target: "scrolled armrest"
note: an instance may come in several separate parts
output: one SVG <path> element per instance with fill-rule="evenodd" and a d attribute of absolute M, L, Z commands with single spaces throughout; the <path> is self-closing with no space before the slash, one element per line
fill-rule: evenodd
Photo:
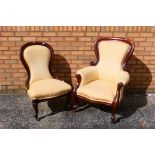
<path fill-rule="evenodd" d="M 130 78 L 130 77 L 129 73 L 125 71 L 121 71 L 117 79 L 116 80 L 117 85 L 119 83 L 123 83 L 123 85 L 125 85 L 129 82 Z"/>
<path fill-rule="evenodd" d="M 80 75 L 81 77 L 80 87 L 81 86 L 83 86 L 89 83 L 90 82 L 98 79 L 98 71 L 96 67 L 94 66 L 90 66 L 85 68 L 84 68 L 77 71 L 76 75 Z"/>

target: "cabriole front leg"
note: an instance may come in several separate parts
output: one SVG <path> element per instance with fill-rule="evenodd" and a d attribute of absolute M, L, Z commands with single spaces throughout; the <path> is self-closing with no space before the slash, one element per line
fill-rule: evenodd
<path fill-rule="evenodd" d="M 77 111 L 78 103 L 79 103 L 79 99 L 77 95 L 77 89 L 79 88 L 81 81 L 81 75 L 80 74 L 76 74 L 77 83 L 76 86 L 73 91 L 73 96 L 72 94 L 73 98 L 73 102 L 72 109 L 73 111 Z"/>
<path fill-rule="evenodd" d="M 111 122 L 114 123 L 115 123 L 115 119 L 116 119 L 115 115 L 117 104 L 115 101 L 112 103 L 112 111 Z"/>
<path fill-rule="evenodd" d="M 116 95 L 112 104 L 112 118 L 111 116 L 112 123 L 115 123 L 115 118 L 116 120 L 115 114 L 119 104 L 120 100 L 120 92 L 123 85 L 123 84 L 121 81 L 119 84 L 118 82 Z"/>
<path fill-rule="evenodd" d="M 73 101 L 72 110 L 76 112 L 77 110 L 78 105 L 79 101 L 78 97 L 76 93 L 77 92 L 73 92 Z"/>
<path fill-rule="evenodd" d="M 35 111 L 35 114 L 34 116 L 38 122 L 39 119 L 38 118 L 38 105 L 39 101 L 37 100 L 33 100 L 32 103 L 33 107 Z"/>
<path fill-rule="evenodd" d="M 66 103 L 67 109 L 70 109 L 71 107 L 71 94 L 73 93 L 69 92 L 67 95 L 67 99 Z"/>

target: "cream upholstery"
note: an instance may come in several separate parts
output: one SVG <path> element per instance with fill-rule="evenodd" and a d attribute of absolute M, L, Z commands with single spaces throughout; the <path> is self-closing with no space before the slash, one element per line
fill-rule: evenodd
<path fill-rule="evenodd" d="M 112 103 L 113 100 L 116 94 L 117 86 L 118 83 L 121 82 L 125 85 L 128 83 L 129 79 L 129 74 L 125 71 L 123 71 L 122 65 L 125 57 L 128 53 L 129 45 L 126 43 L 119 41 L 107 40 L 109 41 L 101 41 L 98 46 L 99 52 L 99 61 L 97 65 L 97 66 L 88 67 L 83 69 L 81 69 L 76 73 L 81 75 L 82 79 L 81 83 L 78 89 L 77 90 L 77 95 L 96 101 Z M 120 96 L 120 102 L 121 100 L 123 95 L 124 85 L 121 89 Z"/>
<path fill-rule="evenodd" d="M 96 67 L 92 66 L 91 66 L 89 67 L 88 67 L 81 69 L 77 71 L 77 74 L 80 74 L 82 78 L 81 77 L 81 81 L 80 86 L 83 86 L 89 83 L 90 82 L 98 79 L 98 71 Z"/>
<path fill-rule="evenodd" d="M 38 99 L 53 98 L 61 95 L 66 94 L 71 91 L 71 86 L 68 84 L 62 81 L 55 79 L 43 79 L 45 80 L 40 80 L 32 83 L 30 86 L 29 90 L 28 91 L 28 95 L 29 95 L 31 99 Z"/>
<path fill-rule="evenodd" d="M 124 84 L 122 85 L 126 85 L 129 81 L 130 77 L 128 72 L 125 71 L 121 71 L 116 79 L 116 84 L 120 83 L 121 82 Z"/>
<path fill-rule="evenodd" d="M 61 95 L 66 94 L 71 91 L 71 86 L 63 81 L 58 80 L 53 78 L 49 71 L 49 64 L 51 56 L 51 52 L 50 51 L 47 47 L 40 45 L 32 45 L 25 48 L 23 56 L 30 70 L 30 77 L 28 93 L 29 97 L 34 100 L 35 99 L 40 99 L 53 98 Z"/>
<path fill-rule="evenodd" d="M 109 80 L 112 81 L 116 80 L 118 75 L 122 72 L 122 63 L 127 53 L 129 46 L 128 44 L 118 41 L 103 41 L 99 43 L 99 54 L 100 60 L 97 66 L 99 75 L 99 79 L 105 80 Z"/>
<path fill-rule="evenodd" d="M 48 48 L 44 46 L 38 45 L 35 45 L 27 47 L 24 51 L 24 58 L 29 67 L 31 76 L 30 79 L 30 84 L 36 81 L 41 80 L 47 78 L 52 78 L 52 77 L 49 71 L 48 67 L 51 55 L 51 54 Z"/>
<path fill-rule="evenodd" d="M 106 101 L 104 102 L 112 103 L 113 100 L 115 96 L 116 88 L 113 83 L 106 81 L 100 80 L 97 80 L 93 81 L 84 86 L 80 87 L 77 91 L 77 95 L 79 95 L 86 98 L 96 101 L 100 101 L 101 102 Z"/>

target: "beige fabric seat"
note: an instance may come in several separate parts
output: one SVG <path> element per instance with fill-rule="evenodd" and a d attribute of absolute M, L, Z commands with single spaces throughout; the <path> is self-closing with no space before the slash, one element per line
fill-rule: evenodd
<path fill-rule="evenodd" d="M 98 67 L 96 66 L 91 66 L 78 70 L 76 74 L 81 76 L 81 81 L 78 89 L 77 90 L 77 95 L 88 98 L 89 99 L 93 101 L 105 102 L 112 103 L 116 94 L 117 90 L 117 84 L 121 82 L 124 86 L 122 88 L 120 92 L 120 96 L 119 100 L 121 101 L 123 94 L 124 87 L 129 81 L 130 77 L 128 72 L 121 70 L 118 73 L 118 75 L 114 75 L 116 76 L 115 79 L 113 74 L 112 79 L 111 76 L 108 77 L 112 80 L 102 79 L 99 78 Z"/>
<path fill-rule="evenodd" d="M 31 84 L 29 89 L 28 90 L 28 95 L 29 95 L 31 99 L 41 99 L 52 98 L 60 96 L 64 94 L 66 94 L 71 91 L 71 86 L 68 84 L 62 81 L 55 79 L 43 79 L 45 80 L 40 80 L 36 82 L 34 82 Z"/>
<path fill-rule="evenodd" d="M 115 96 L 116 91 L 116 87 L 114 87 L 114 86 L 111 82 L 100 80 L 94 80 L 96 81 L 91 82 L 84 86 L 79 88 L 77 91 L 77 95 L 79 95 L 92 100 L 100 102 L 104 102 L 104 101 L 108 103 L 112 104 L 113 100 Z"/>

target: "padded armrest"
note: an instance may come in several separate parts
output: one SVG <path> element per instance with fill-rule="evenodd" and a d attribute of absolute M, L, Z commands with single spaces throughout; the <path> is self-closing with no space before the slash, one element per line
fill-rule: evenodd
<path fill-rule="evenodd" d="M 89 83 L 90 82 L 98 79 L 98 71 L 96 67 L 97 66 L 91 66 L 78 70 L 76 74 L 79 74 L 81 77 L 81 81 L 80 86 L 83 86 Z"/>
<path fill-rule="evenodd" d="M 123 85 L 125 85 L 129 82 L 130 78 L 130 77 L 129 73 L 125 71 L 121 71 L 121 72 L 116 80 L 117 85 L 119 83 L 123 83 Z"/>

